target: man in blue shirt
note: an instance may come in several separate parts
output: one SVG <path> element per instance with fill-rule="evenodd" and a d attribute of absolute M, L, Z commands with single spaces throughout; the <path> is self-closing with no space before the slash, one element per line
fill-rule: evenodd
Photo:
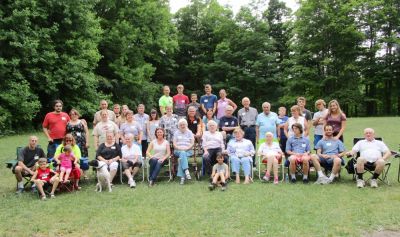
<path fill-rule="evenodd" d="M 263 112 L 261 113 L 257 116 L 256 125 L 256 134 L 257 144 L 259 144 L 265 141 L 265 133 L 270 132 L 274 135 L 274 139 L 277 139 L 278 130 L 278 126 L 280 122 L 280 121 L 277 114 L 276 113 L 271 111 L 271 104 L 267 102 L 262 103 Z"/>
<path fill-rule="evenodd" d="M 317 149 L 317 154 L 312 154 L 311 158 L 313 162 L 314 166 L 318 173 L 319 178 L 324 176 L 321 170 L 320 166 L 324 167 L 325 169 L 332 170 L 331 174 L 326 183 L 331 183 L 338 175 L 342 165 L 344 165 L 344 161 L 342 158 L 345 153 L 345 148 L 343 143 L 338 139 L 333 139 L 333 127 L 330 125 L 324 125 L 324 138 L 322 139 L 316 144 L 315 149 Z M 318 179 L 317 183 L 325 184 L 323 177 L 322 180 Z"/>
<path fill-rule="evenodd" d="M 297 165 L 302 164 L 303 172 L 303 183 L 307 184 L 309 182 L 308 177 L 310 155 L 310 143 L 308 138 L 302 136 L 303 130 L 303 126 L 299 123 L 295 123 L 291 126 L 295 136 L 290 137 L 287 142 L 286 147 L 286 152 L 289 156 L 289 160 L 290 164 L 289 167 L 291 178 L 291 183 L 296 183 L 296 178 L 295 174 Z"/>
<path fill-rule="evenodd" d="M 206 84 L 205 87 L 205 92 L 206 94 L 200 97 L 201 110 L 201 114 L 204 115 L 206 114 L 208 109 L 212 109 L 213 110 L 213 114 L 215 114 L 217 106 L 217 100 L 218 100 L 217 96 L 211 93 L 212 89 L 210 84 Z"/>

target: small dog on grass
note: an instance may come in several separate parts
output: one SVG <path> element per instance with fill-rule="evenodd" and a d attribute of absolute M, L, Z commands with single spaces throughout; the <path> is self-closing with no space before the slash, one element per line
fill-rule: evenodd
<path fill-rule="evenodd" d="M 102 192 L 103 188 L 108 188 L 109 192 L 112 192 L 110 177 L 110 174 L 108 170 L 107 165 L 105 162 L 97 160 L 93 160 L 89 162 L 89 165 L 94 167 L 97 171 L 97 182 L 95 191 L 98 192 Z"/>

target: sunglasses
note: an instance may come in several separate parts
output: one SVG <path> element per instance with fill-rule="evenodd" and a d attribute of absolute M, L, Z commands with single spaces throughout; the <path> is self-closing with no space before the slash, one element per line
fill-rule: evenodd
<path fill-rule="evenodd" d="M 68 142 L 72 142 L 74 140 L 70 139 L 68 139 L 64 141 Z"/>

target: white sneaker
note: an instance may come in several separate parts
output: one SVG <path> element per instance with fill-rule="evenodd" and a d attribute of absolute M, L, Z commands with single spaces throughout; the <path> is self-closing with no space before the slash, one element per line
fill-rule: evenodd
<path fill-rule="evenodd" d="M 136 188 L 136 183 L 133 179 L 130 183 L 130 188 Z"/>
<path fill-rule="evenodd" d="M 185 172 L 186 178 L 187 180 L 191 180 L 191 178 L 189 170 L 186 170 Z"/>
<path fill-rule="evenodd" d="M 366 185 L 365 184 L 364 180 L 360 179 L 357 179 L 357 186 L 358 188 L 362 188 Z"/>
<path fill-rule="evenodd" d="M 185 178 L 181 178 L 180 183 L 180 185 L 184 185 L 185 181 Z"/>
<path fill-rule="evenodd" d="M 328 184 L 332 182 L 328 177 L 324 176 L 320 176 L 319 178 L 318 176 L 317 182 L 320 184 Z"/>
<path fill-rule="evenodd" d="M 264 176 L 263 179 L 264 181 L 269 182 L 270 181 L 270 177 L 266 176 Z"/>
<path fill-rule="evenodd" d="M 377 180 L 375 179 L 371 179 L 370 182 L 370 187 L 373 188 L 377 188 L 378 187 Z"/>

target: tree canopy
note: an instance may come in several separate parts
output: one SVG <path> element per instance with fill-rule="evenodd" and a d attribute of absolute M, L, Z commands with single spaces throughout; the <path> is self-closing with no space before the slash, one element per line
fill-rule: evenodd
<path fill-rule="evenodd" d="M 245 96 L 249 97 L 256 108 L 264 101 L 271 102 L 275 111 L 281 105 L 290 106 L 298 96 L 304 96 L 310 101 L 309 108 L 314 111 L 312 102 L 320 98 L 327 100 L 337 99 L 348 116 L 400 115 L 400 2 L 393 0 L 302 0 L 297 11 L 293 12 L 280 0 L 259 0 L 241 8 L 236 14 L 227 6 L 220 5 L 217 0 L 194 0 L 175 14 L 170 13 L 168 1 L 113 0 L 65 1 L 22 0 L 14 1 L 5 0 L 0 2 L 0 133 L 32 127 L 43 119 L 43 115 L 50 110 L 51 100 L 62 99 L 67 110 L 73 107 L 81 111 L 84 117 L 90 118 L 97 109 L 98 101 L 104 98 L 113 103 L 127 104 L 134 109 L 141 102 L 148 108 L 156 108 L 162 85 L 170 85 L 174 95 L 176 84 L 184 84 L 187 92 L 203 93 L 203 84 L 211 83 L 215 92 L 224 87 L 232 99 L 238 102 Z"/>

